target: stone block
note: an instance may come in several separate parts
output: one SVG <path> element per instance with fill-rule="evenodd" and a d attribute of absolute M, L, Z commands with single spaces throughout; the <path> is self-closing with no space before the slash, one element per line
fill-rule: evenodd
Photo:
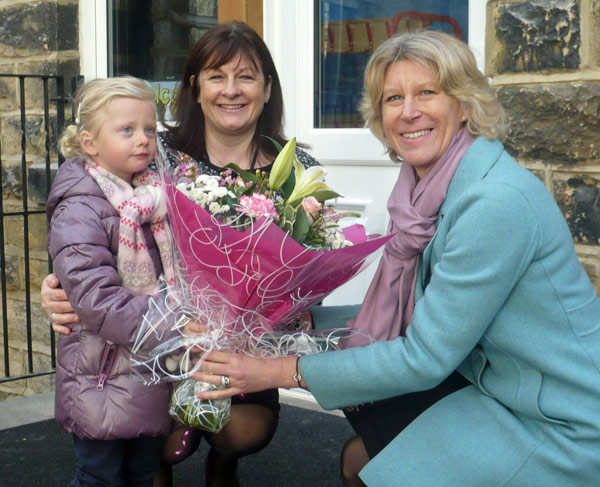
<path fill-rule="evenodd" d="M 9 116 L 0 120 L 0 143 L 4 154 L 21 154 L 22 150 L 22 137 L 21 120 L 20 116 Z M 45 154 L 45 137 L 46 133 L 42 115 L 26 115 L 24 122 L 25 144 L 27 154 Z"/>
<path fill-rule="evenodd" d="M 600 82 L 589 82 L 585 83 L 552 84 L 500 87 L 497 92 L 499 100 L 507 112 L 508 130 L 505 139 L 505 145 L 508 151 L 516 157 L 540 160 L 547 163 L 576 164 L 574 163 L 596 164 L 600 157 Z"/>
<path fill-rule="evenodd" d="M 46 204 L 48 193 L 47 179 L 46 162 L 39 162 L 31 165 L 28 169 L 28 196 L 31 201 L 41 204 Z M 58 163 L 50 163 L 50 187 L 58 170 Z"/>
<path fill-rule="evenodd" d="M 498 74 L 514 72 L 535 72 L 551 70 L 577 70 L 580 65 L 581 34 L 580 29 L 580 0 L 529 0 L 527 1 L 502 1 L 494 5 L 491 17 L 493 24 L 492 28 L 497 42 L 487 49 L 490 54 L 490 69 L 492 73 Z"/>
<path fill-rule="evenodd" d="M 47 226 L 45 213 L 31 214 L 28 217 L 28 244 L 30 261 L 39 260 L 45 261 L 47 248 Z M 5 217 L 4 228 L 5 249 L 7 254 L 13 256 L 24 257 L 25 240 L 24 235 L 24 217 L 19 215 Z M 42 260 L 39 256 L 43 256 Z"/>
<path fill-rule="evenodd" d="M 590 245 L 600 245 L 600 174 L 573 174 L 554 173 L 553 194 L 563 214 L 573 236 L 575 242 Z"/>
<path fill-rule="evenodd" d="M 17 291 L 22 289 L 21 279 L 19 265 L 19 258 L 10 255 L 6 255 L 5 258 L 6 290 L 11 291 Z"/>
<path fill-rule="evenodd" d="M 17 49 L 24 49 L 41 52 L 78 49 L 78 4 L 58 4 L 58 2 L 30 2 L 19 5 L 0 8 L 0 43 L 10 48 Z"/>
<path fill-rule="evenodd" d="M 56 37 L 56 50 L 60 51 L 71 50 L 79 50 L 79 15 L 78 2 L 74 2 L 73 4 L 68 5 L 61 3 L 57 3 L 56 18 L 57 18 Z"/>
<path fill-rule="evenodd" d="M 20 216 L 10 216 L 5 218 L 4 229 L 5 234 L 4 236 L 5 240 L 4 244 L 8 251 L 8 246 L 15 248 L 21 249 L 20 255 L 22 255 L 22 249 L 24 249 L 24 235 L 23 218 Z"/>
<path fill-rule="evenodd" d="M 26 381 L 26 388 L 25 395 L 36 395 L 54 390 L 55 386 L 55 374 L 46 374 L 36 377 L 28 378 Z M 49 371 L 51 368 L 50 356 L 40 356 L 38 360 L 38 357 L 34 360 L 39 363 L 35 364 L 34 365 L 36 371 Z"/>
<path fill-rule="evenodd" d="M 26 380 L 23 379 L 4 383 L 0 385 L 0 400 L 10 399 L 23 396 L 26 390 Z"/>
<path fill-rule="evenodd" d="M 36 251 L 45 251 L 47 248 L 47 239 L 46 237 L 47 221 L 45 213 L 40 213 L 36 214 L 30 214 L 28 219 L 29 245 L 30 254 Z M 29 258 L 34 258 L 32 254 Z"/>
<path fill-rule="evenodd" d="M 40 60 L 29 57 L 24 57 L 18 65 L 18 74 L 27 75 L 65 76 L 65 86 L 70 87 L 71 77 L 79 77 L 79 60 L 78 53 L 70 53 L 62 55 L 60 53 L 50 59 Z M 10 73 L 15 72 L 13 69 Z"/>
<path fill-rule="evenodd" d="M 29 373 L 28 372 L 27 361 L 27 356 L 24 347 L 19 346 L 15 347 L 16 346 L 9 346 L 9 358 L 10 376 L 15 376 Z"/>
<path fill-rule="evenodd" d="M 31 326 L 31 335 L 32 341 L 39 342 L 46 345 L 50 343 L 50 336 L 52 332 L 48 320 L 39 305 L 30 306 Z M 13 343 L 20 342 L 26 345 L 27 335 L 27 311 L 25 302 L 14 302 L 15 317 L 11 324 L 9 331 L 9 340 Z"/>
<path fill-rule="evenodd" d="M 49 272 L 47 260 L 31 259 L 30 262 L 30 283 L 31 293 L 37 297 L 41 287 L 41 284 L 43 280 Z M 44 235 L 46 235 L 46 231 L 44 231 Z"/>
<path fill-rule="evenodd" d="M 3 198 L 13 197 L 18 198 L 22 198 L 22 172 L 20 166 L 7 166 L 3 165 L 1 170 L 2 184 L 2 192 Z"/>
<path fill-rule="evenodd" d="M 18 109 L 17 99 L 15 95 L 14 84 L 14 78 L 10 77 L 0 77 L 0 112 L 4 111 L 5 112 Z"/>

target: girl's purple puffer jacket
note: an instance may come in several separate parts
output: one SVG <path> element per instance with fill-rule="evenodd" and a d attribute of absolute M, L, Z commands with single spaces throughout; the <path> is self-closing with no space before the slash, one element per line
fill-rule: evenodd
<path fill-rule="evenodd" d="M 50 225 L 48 244 L 56 272 L 81 322 L 73 327 L 71 336 L 60 335 L 58 341 L 58 362 L 56 374 L 55 414 L 58 422 L 65 430 L 85 439 L 119 439 L 163 435 L 169 432 L 171 422 L 168 412 L 170 384 L 147 386 L 133 376 L 130 365 L 130 350 L 143 314 L 148 306 L 149 296 L 135 296 L 122 285 L 116 266 L 119 240 L 119 214 L 106 199 L 94 179 L 86 172 L 82 158 L 73 158 L 62 165 L 54 181 L 47 205 L 47 214 Z M 144 234 L 158 275 L 162 272 L 158 251 L 148 225 L 144 225 Z M 109 372 L 104 382 L 103 372 Z"/>

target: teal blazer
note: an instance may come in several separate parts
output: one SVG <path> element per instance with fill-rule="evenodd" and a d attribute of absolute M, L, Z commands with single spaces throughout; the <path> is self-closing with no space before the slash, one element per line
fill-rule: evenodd
<path fill-rule="evenodd" d="M 300 366 L 308 387 L 323 408 L 333 409 L 432 388 L 457 368 L 473 384 L 441 400 L 416 419 L 364 468 L 360 475 L 369 487 L 425 486 L 480 487 L 511 486 L 534 487 L 598 486 L 600 481 L 600 301 L 575 252 L 571 234 L 557 205 L 542 183 L 505 152 L 500 142 L 477 138 L 464 155 L 450 185 L 439 215 L 437 232 L 424 253 L 418 280 L 422 288 L 407 336 L 365 347 L 302 357 Z"/>

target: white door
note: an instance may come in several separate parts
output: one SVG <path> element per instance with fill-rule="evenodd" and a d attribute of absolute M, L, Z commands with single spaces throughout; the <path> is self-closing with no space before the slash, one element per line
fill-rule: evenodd
<path fill-rule="evenodd" d="M 364 65 L 373 49 L 391 34 L 409 29 L 433 28 L 449 32 L 468 40 L 482 69 L 485 26 L 485 0 L 451 0 L 264 0 L 264 38 L 274 58 L 282 83 L 286 112 L 286 134 L 310 145 L 310 153 L 326 167 L 330 186 L 344 197 L 338 201 L 337 209 L 357 211 L 366 217 L 376 231 L 384 233 L 387 226 L 386 201 L 399 172 L 399 165 L 391 162 L 384 153 L 383 145 L 362 127 L 356 104 L 360 98 Z M 361 303 L 376 266 L 375 261 L 366 271 L 325 299 L 328 305 Z"/>

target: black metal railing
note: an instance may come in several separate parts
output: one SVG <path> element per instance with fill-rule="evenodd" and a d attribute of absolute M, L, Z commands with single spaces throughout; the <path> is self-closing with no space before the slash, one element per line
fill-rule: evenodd
<path fill-rule="evenodd" d="M 70 85 L 65 87 L 65 76 L 47 75 L 22 75 L 0 74 L 0 81 L 15 81 L 15 94 L 18 98 L 19 107 L 14 116 L 19 116 L 20 140 L 20 170 L 22 185 L 20 210 L 5 211 L 4 198 L 0 198 L 0 274 L 2 317 L 2 343 L 4 374 L 0 379 L 0 383 L 50 374 L 54 373 L 56 365 L 55 337 L 49 326 L 47 341 L 50 345 L 50 368 L 46 370 L 35 370 L 32 327 L 31 279 L 30 262 L 30 231 L 37 230 L 30 227 L 30 220 L 33 215 L 45 214 L 45 209 L 39 204 L 30 204 L 27 125 L 28 117 L 41 117 L 44 135 L 43 151 L 36 149 L 35 156 L 45 161 L 44 177 L 36 179 L 43 182 L 44 188 L 31 188 L 43 194 L 44 198 L 49 194 L 52 177 L 52 164 L 56 161 L 57 167 L 64 161 L 56 149 L 56 141 L 65 124 L 66 119 L 72 120 L 71 99 L 81 77 L 71 77 Z M 23 239 L 23 284 L 20 291 L 24 293 L 26 350 L 26 365 L 13 375 L 10 358 L 11 348 L 9 322 L 6 266 L 7 262 L 5 224 L 6 218 L 15 217 L 22 219 Z M 26 83 L 32 92 L 39 86 L 42 106 L 26 106 Z M 0 173 L 4 176 L 2 145 L 0 140 Z M 48 255 L 48 272 L 52 272 L 52 262 Z M 9 235 L 11 241 L 15 241 L 15 236 Z M 40 233 L 46 229 L 37 229 Z M 39 93 L 32 93 L 38 98 Z M 54 131 L 52 125 L 55 121 Z"/>

